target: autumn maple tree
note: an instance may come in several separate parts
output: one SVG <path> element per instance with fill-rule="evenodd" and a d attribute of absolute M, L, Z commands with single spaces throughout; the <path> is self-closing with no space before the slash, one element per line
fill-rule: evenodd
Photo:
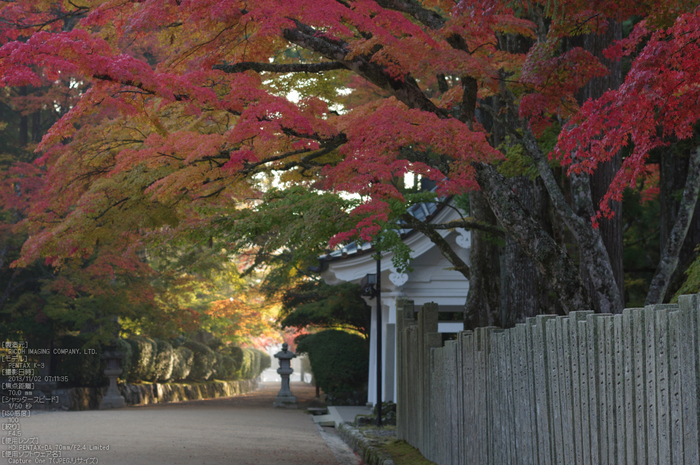
<path fill-rule="evenodd" d="M 34 169 L 44 170 L 41 189 L 33 196 L 24 225 L 29 233 L 18 266 L 40 258 L 57 267 L 72 257 L 88 257 L 105 244 L 126 255 L 167 240 L 186 237 L 238 249 L 245 247 L 275 256 L 289 237 L 295 258 L 326 246 L 323 241 L 373 240 L 392 224 L 407 220 L 404 207 L 427 197 L 406 191 L 399 180 L 408 172 L 433 181 L 439 198 L 470 192 L 469 216 L 455 226 L 474 230 L 471 263 L 447 256 L 471 280 L 466 312 L 475 324 L 494 324 L 499 313 L 488 273 L 494 262 L 492 234 L 501 234 L 520 257 L 507 265 L 515 271 L 533 269 L 562 312 L 592 307 L 605 313 L 622 310 L 621 276 L 616 276 L 615 241 L 607 242 L 601 233 L 625 190 L 649 173 L 648 157 L 655 149 L 695 137 L 698 117 L 700 8 L 683 2 L 556 1 L 328 0 L 175 0 L 58 2 L 32 0 L 3 3 L 0 60 L 3 86 L 35 86 L 67 76 L 87 89 L 42 139 Z M 664 299 L 695 209 L 700 153 L 696 147 L 690 154 L 682 205 L 664 249 L 647 301 Z M 326 220 L 309 221 L 315 208 L 295 207 L 294 198 L 309 205 L 332 204 Z M 265 204 L 287 206 L 285 222 L 270 222 Z M 438 225 L 411 224 L 439 243 Z M 611 179 L 600 182 L 590 175 L 605 162 Z M 356 193 L 360 201 L 347 204 L 338 193 Z M 566 251 L 567 234 L 575 244 L 576 258 Z M 589 38 L 599 37 L 604 46 L 592 47 Z M 287 271 L 302 271 L 293 258 Z M 624 39 L 621 32 L 623 22 L 631 29 Z M 623 77 L 622 62 L 630 65 Z"/>

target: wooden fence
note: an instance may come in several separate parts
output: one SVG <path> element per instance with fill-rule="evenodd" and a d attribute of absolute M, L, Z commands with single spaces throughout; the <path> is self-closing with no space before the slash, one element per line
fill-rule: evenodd
<path fill-rule="evenodd" d="M 539 316 L 508 330 L 488 328 L 459 332 L 456 340 L 443 343 L 437 328 L 438 305 L 426 303 L 416 315 L 412 301 L 401 301 L 397 307 L 397 434 L 438 465 L 575 464 L 593 465 L 700 464 L 698 443 L 700 368 L 699 352 L 700 296 L 681 296 L 678 305 L 657 305 L 639 309 L 626 309 L 620 316 L 577 311 L 567 316 Z"/>

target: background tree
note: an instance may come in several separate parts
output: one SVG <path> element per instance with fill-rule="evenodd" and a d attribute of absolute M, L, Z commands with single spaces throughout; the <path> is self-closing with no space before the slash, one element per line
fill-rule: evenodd
<path fill-rule="evenodd" d="M 305 281 L 294 287 L 285 291 L 280 316 L 280 323 L 282 327 L 307 328 L 311 327 L 328 329 L 333 328 L 349 329 L 359 333 L 368 340 L 370 328 L 370 310 L 360 295 L 360 286 L 349 283 L 332 286 L 316 281 Z"/>

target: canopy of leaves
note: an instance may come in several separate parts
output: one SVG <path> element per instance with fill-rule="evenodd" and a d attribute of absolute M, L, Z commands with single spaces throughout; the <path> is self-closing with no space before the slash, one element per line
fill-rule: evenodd
<path fill-rule="evenodd" d="M 675 139 L 689 139 L 700 116 L 698 98 L 700 9 L 692 2 L 601 1 L 593 4 L 579 0 L 516 2 L 484 1 L 305 0 L 244 2 L 236 0 L 143 1 L 91 0 L 77 3 L 30 0 L 0 5 L 0 84 L 9 90 L 65 82 L 70 91 L 50 97 L 63 113 L 36 147 L 40 157 L 33 165 L 21 162 L 3 172 L 3 208 L 23 213 L 12 222 L 29 236 L 15 265 L 28 267 L 40 260 L 57 267 L 90 267 L 105 282 L 113 281 L 130 289 L 120 269 L 148 279 L 137 254 L 181 241 L 203 245 L 210 241 L 231 253 L 249 251 L 251 267 L 273 259 L 280 265 L 272 283 L 293 279 L 327 240 L 374 239 L 412 202 L 398 181 L 408 172 L 433 180 L 441 197 L 477 189 L 476 168 L 508 159 L 504 172 L 529 170 L 516 145 L 497 151 L 476 115 L 484 99 L 497 95 L 507 103 L 496 116 L 512 122 L 513 138 L 531 130 L 542 136 L 555 120 L 564 126 L 553 154 L 573 172 L 589 172 L 625 146 L 633 147 L 599 207 L 608 216 L 610 203 L 648 171 L 648 152 Z M 567 40 L 583 34 L 604 32 L 613 21 L 642 17 L 625 40 L 615 43 L 606 53 L 610 59 L 630 58 L 630 70 L 623 86 L 579 107 L 575 97 L 581 86 L 607 72 L 601 61 L 583 48 L 566 46 Z M 111 288 L 88 282 L 67 284 L 59 279 L 54 286 L 90 299 Z M 232 313 L 225 299 L 211 299 L 212 312 L 227 319 Z M 357 201 L 347 201 L 340 193 L 354 193 Z M 25 99 L 26 112 L 37 104 Z"/>

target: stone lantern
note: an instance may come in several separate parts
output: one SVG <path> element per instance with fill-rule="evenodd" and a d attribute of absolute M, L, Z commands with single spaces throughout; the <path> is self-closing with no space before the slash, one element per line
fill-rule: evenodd
<path fill-rule="evenodd" d="M 107 391 L 102 399 L 99 409 L 122 408 L 126 405 L 124 397 L 120 393 L 117 386 L 117 378 L 122 372 L 118 362 L 124 357 L 121 352 L 114 350 L 108 350 L 102 354 L 102 358 L 107 360 L 107 366 L 104 372 L 106 376 L 108 376 L 110 383 Z"/>
<path fill-rule="evenodd" d="M 294 353 L 288 350 L 288 343 L 283 343 L 281 351 L 274 355 L 275 358 L 279 359 L 280 368 L 277 369 L 277 373 L 281 375 L 281 388 L 273 404 L 274 407 L 285 408 L 298 408 L 296 397 L 292 395 L 289 384 L 290 380 L 290 376 L 294 371 L 291 367 L 291 360 L 297 356 Z"/>

